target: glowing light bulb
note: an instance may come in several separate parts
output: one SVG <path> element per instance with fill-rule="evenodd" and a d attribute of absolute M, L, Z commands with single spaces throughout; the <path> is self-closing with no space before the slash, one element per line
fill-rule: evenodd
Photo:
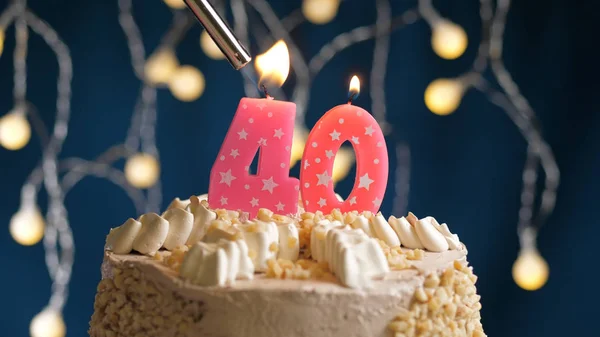
<path fill-rule="evenodd" d="M 332 175 L 332 179 L 334 184 L 345 178 L 348 174 L 352 165 L 354 164 L 355 160 L 354 150 L 347 148 L 340 148 L 334 160 Z"/>
<path fill-rule="evenodd" d="M 29 142 L 31 135 L 31 128 L 24 114 L 20 111 L 13 111 L 0 118 L 0 145 L 10 150 L 18 150 L 24 147 Z"/>
<path fill-rule="evenodd" d="M 15 213 L 10 220 L 9 229 L 12 238 L 18 243 L 25 246 L 30 246 L 39 242 L 42 238 L 44 234 L 45 224 L 44 219 L 39 210 L 35 207 L 26 207 Z"/>
<path fill-rule="evenodd" d="M 62 317 L 61 313 L 55 310 L 49 309 L 44 309 L 33 318 L 30 324 L 30 333 L 31 337 L 64 337 L 66 334 L 66 327 Z"/>
<path fill-rule="evenodd" d="M 462 27 L 447 20 L 443 20 L 434 24 L 431 40 L 432 48 L 437 55 L 445 59 L 452 60 L 461 56 L 466 49 L 468 42 L 467 34 Z"/>
<path fill-rule="evenodd" d="M 139 153 L 128 158 L 125 165 L 125 172 L 126 178 L 131 185 L 138 188 L 148 188 L 154 185 L 158 180 L 160 173 L 160 164 L 154 156 L 142 153 Z"/>
<path fill-rule="evenodd" d="M 291 151 L 290 167 L 294 167 L 298 161 L 302 158 L 305 146 L 306 140 L 308 136 L 308 131 L 303 127 L 294 127 L 293 141 Z"/>
<path fill-rule="evenodd" d="M 534 291 L 539 289 L 545 285 L 548 279 L 549 273 L 549 268 L 547 263 L 535 248 L 529 248 L 521 251 L 513 266 L 512 270 L 513 278 L 517 285 L 525 290 Z"/>
<path fill-rule="evenodd" d="M 426 105 L 430 111 L 438 115 L 448 115 L 455 111 L 461 102 L 465 88 L 461 81 L 454 79 L 437 79 L 429 84 L 425 91 L 424 97 Z"/>
<path fill-rule="evenodd" d="M 170 7 L 174 9 L 182 9 L 186 7 L 186 5 L 184 1 L 182 0 L 164 0 L 165 3 Z"/>
<path fill-rule="evenodd" d="M 5 35 L 4 31 L 2 30 L 0 30 L 0 55 L 2 55 L 4 45 Z"/>
<path fill-rule="evenodd" d="M 146 62 L 145 67 L 145 75 L 147 80 L 154 84 L 167 83 L 179 66 L 179 63 L 173 50 L 171 49 L 160 49 L 151 55 Z"/>
<path fill-rule="evenodd" d="M 307 20 L 314 24 L 322 25 L 328 23 L 334 19 L 337 14 L 340 4 L 340 0 L 304 0 L 302 4 L 302 11 Z"/>
<path fill-rule="evenodd" d="M 225 59 L 225 55 L 221 51 L 209 34 L 205 30 L 201 32 L 200 43 L 202 49 L 207 56 L 211 58 L 216 60 L 220 60 Z"/>
<path fill-rule="evenodd" d="M 203 94 L 205 87 L 205 79 L 202 73 L 196 68 L 192 66 L 182 66 L 175 72 L 169 81 L 169 88 L 172 94 L 178 99 L 182 101 L 188 102 L 196 100 Z"/>

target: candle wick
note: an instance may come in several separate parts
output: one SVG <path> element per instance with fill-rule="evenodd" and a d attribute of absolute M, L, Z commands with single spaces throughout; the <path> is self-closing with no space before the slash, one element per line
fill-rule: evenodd
<path fill-rule="evenodd" d="M 272 99 L 272 97 L 270 96 L 266 87 L 263 83 L 261 86 L 263 91 L 266 96 L 267 99 Z"/>

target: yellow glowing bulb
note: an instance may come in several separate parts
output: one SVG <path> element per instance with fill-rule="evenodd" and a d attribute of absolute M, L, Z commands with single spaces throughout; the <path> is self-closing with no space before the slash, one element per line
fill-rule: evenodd
<path fill-rule="evenodd" d="M 292 167 L 302 158 L 305 146 L 306 140 L 308 136 L 308 132 L 305 128 L 301 127 L 295 127 L 294 130 L 291 152 L 290 167 Z"/>
<path fill-rule="evenodd" d="M 125 167 L 125 172 L 126 178 L 131 185 L 138 188 L 148 188 L 154 185 L 158 180 L 160 173 L 160 164 L 154 156 L 142 153 L 131 156 L 126 162 Z"/>
<path fill-rule="evenodd" d="M 30 208 L 21 209 L 16 213 L 14 214 L 10 220 L 9 229 L 11 235 L 16 242 L 22 245 L 29 246 L 36 244 L 43 238 L 45 225 L 44 219 L 39 211 L 35 206 Z"/>
<path fill-rule="evenodd" d="M 255 67 L 260 76 L 259 84 L 268 84 L 278 86 L 282 86 L 289 74 L 290 62 L 289 50 L 284 41 L 280 40 L 267 51 L 263 54 L 257 56 L 255 60 Z"/>
<path fill-rule="evenodd" d="M 170 7 L 176 9 L 182 9 L 186 7 L 186 5 L 183 0 L 164 0 L 165 3 Z"/>
<path fill-rule="evenodd" d="M 335 158 L 333 166 L 332 177 L 333 182 L 336 183 L 345 178 L 348 174 L 352 165 L 353 165 L 355 161 L 355 157 L 353 149 L 348 148 L 340 148 Z"/>
<path fill-rule="evenodd" d="M 225 59 L 225 55 L 221 51 L 209 34 L 204 30 L 201 34 L 200 40 L 200 44 L 202 49 L 207 56 L 211 58 L 216 60 L 220 60 Z"/>
<path fill-rule="evenodd" d="M 29 142 L 31 135 L 31 128 L 24 114 L 19 112 L 11 112 L 1 118 L 0 119 L 0 145 L 10 150 L 18 150 L 24 147 Z"/>
<path fill-rule="evenodd" d="M 465 88 L 461 81 L 454 79 L 437 79 L 429 84 L 425 91 L 424 97 L 426 105 L 430 111 L 438 115 L 449 115 L 457 109 L 461 102 Z"/>
<path fill-rule="evenodd" d="M 148 81 L 154 84 L 167 83 L 173 75 L 179 66 L 179 63 L 173 50 L 169 49 L 162 49 L 157 51 L 148 58 L 145 65 L 145 75 Z"/>
<path fill-rule="evenodd" d="M 442 58 L 451 60 L 460 57 L 466 49 L 468 42 L 467 34 L 462 27 L 447 20 L 443 20 L 433 25 L 433 30 L 431 40 L 432 47 L 435 53 Z"/>
<path fill-rule="evenodd" d="M 64 337 L 66 334 L 66 327 L 60 312 L 50 309 L 46 309 L 36 315 L 32 320 L 30 324 L 30 333 L 31 337 Z"/>
<path fill-rule="evenodd" d="M 513 266 L 512 270 L 513 278 L 518 286 L 526 290 L 533 291 L 538 290 L 546 284 L 549 274 L 549 267 L 547 263 L 536 249 L 527 249 L 521 251 Z"/>
<path fill-rule="evenodd" d="M 169 88 L 174 97 L 182 101 L 189 102 L 196 100 L 202 95 L 205 89 L 205 80 L 204 76 L 200 70 L 192 66 L 181 66 L 173 75 L 169 81 Z"/>
<path fill-rule="evenodd" d="M 2 55 L 4 45 L 5 35 L 4 31 L 2 30 L 0 30 L 0 55 Z"/>
<path fill-rule="evenodd" d="M 340 0 L 304 0 L 302 6 L 302 11 L 307 20 L 314 24 L 318 24 L 320 25 L 328 23 L 334 19 L 337 14 L 340 3 Z"/>

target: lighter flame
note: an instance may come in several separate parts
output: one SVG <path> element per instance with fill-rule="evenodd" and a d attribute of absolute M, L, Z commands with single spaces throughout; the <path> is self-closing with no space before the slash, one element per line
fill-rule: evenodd
<path fill-rule="evenodd" d="M 358 95 L 360 92 L 360 81 L 358 77 L 356 76 L 351 77 L 350 86 L 349 90 L 350 96 Z"/>
<path fill-rule="evenodd" d="M 288 48 L 284 41 L 280 40 L 266 52 L 256 57 L 255 63 L 255 67 L 260 76 L 260 85 L 265 84 L 274 85 L 279 87 L 283 85 L 289 74 L 290 62 L 290 58 Z"/>

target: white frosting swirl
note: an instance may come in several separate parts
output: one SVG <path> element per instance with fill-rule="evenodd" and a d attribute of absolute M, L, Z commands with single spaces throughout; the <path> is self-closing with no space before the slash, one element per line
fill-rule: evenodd
<path fill-rule="evenodd" d="M 385 242 L 388 246 L 393 247 L 397 247 L 401 245 L 401 241 L 390 225 L 385 219 L 381 213 L 379 213 L 370 219 L 371 226 L 376 235 L 376 237 Z"/>
<path fill-rule="evenodd" d="M 392 215 L 389 219 L 389 223 L 394 230 L 398 236 L 403 246 L 413 249 L 420 249 L 424 248 L 417 234 L 415 229 L 408 221 L 405 217 L 397 218 Z"/>
<path fill-rule="evenodd" d="M 152 256 L 162 247 L 169 233 L 169 222 L 157 214 L 153 213 L 148 213 L 141 216 L 139 220 L 142 225 L 141 229 L 133 242 L 133 249 L 143 254 Z"/>
<path fill-rule="evenodd" d="M 142 224 L 138 221 L 134 219 L 130 218 L 123 225 L 113 229 L 111 229 L 107 237 L 106 242 L 105 249 L 109 250 L 117 254 L 127 254 L 131 252 L 133 248 L 133 243 L 138 234 L 142 228 Z"/>
<path fill-rule="evenodd" d="M 227 240 L 221 240 L 217 243 L 207 243 L 201 242 L 194 244 L 190 250 L 185 256 L 180 271 L 181 277 L 188 280 L 192 283 L 202 286 L 221 286 L 234 284 L 236 279 L 253 279 L 254 267 L 248 256 L 248 248 L 245 242 L 242 240 L 231 241 Z"/>

